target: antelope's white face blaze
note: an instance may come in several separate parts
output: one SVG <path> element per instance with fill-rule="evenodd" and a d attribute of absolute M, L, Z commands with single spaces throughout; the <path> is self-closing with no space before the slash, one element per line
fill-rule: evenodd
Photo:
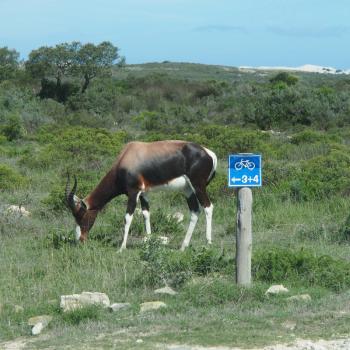
<path fill-rule="evenodd" d="M 78 242 L 81 236 L 81 230 L 79 225 L 77 225 L 75 231 L 75 237 Z"/>

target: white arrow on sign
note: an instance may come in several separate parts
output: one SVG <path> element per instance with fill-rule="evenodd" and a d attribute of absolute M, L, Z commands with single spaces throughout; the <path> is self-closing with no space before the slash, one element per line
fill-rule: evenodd
<path fill-rule="evenodd" d="M 241 178 L 232 177 L 231 180 L 234 184 L 236 181 L 241 181 Z"/>

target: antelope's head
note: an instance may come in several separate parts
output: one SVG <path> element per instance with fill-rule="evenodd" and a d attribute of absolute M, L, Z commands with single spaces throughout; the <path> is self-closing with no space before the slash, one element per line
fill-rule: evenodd
<path fill-rule="evenodd" d="M 76 229 L 76 240 L 84 241 L 87 239 L 88 233 L 95 221 L 97 214 L 98 210 L 90 210 L 87 206 L 85 202 L 75 195 L 77 188 L 77 180 L 75 175 L 74 178 L 74 184 L 72 190 L 70 190 L 70 177 L 68 174 L 67 179 L 66 189 L 65 191 L 66 203 L 68 207 L 71 211 L 74 217 L 77 224 Z"/>

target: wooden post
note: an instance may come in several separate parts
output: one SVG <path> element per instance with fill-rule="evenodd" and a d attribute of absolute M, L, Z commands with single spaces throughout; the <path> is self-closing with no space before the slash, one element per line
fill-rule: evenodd
<path fill-rule="evenodd" d="M 250 286 L 251 282 L 251 265 L 252 243 L 252 193 L 251 188 L 243 187 L 237 189 L 237 216 L 236 249 L 236 284 L 244 286 Z"/>

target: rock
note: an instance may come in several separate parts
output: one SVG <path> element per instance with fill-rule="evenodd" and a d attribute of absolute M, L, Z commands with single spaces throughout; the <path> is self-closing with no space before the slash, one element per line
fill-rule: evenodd
<path fill-rule="evenodd" d="M 39 316 L 32 317 L 28 320 L 28 324 L 29 326 L 33 326 L 31 331 L 32 333 L 32 335 L 36 335 L 40 334 L 43 329 L 51 322 L 52 318 L 52 316 L 46 315 L 43 315 Z"/>
<path fill-rule="evenodd" d="M 82 307 L 82 305 L 79 300 L 80 295 L 78 294 L 74 294 L 72 295 L 62 295 L 61 297 L 60 304 L 60 308 L 63 309 L 63 312 L 71 311 Z"/>
<path fill-rule="evenodd" d="M 296 322 L 292 321 L 288 321 L 288 320 L 282 323 L 282 327 L 284 327 L 286 329 L 293 331 L 296 327 Z"/>
<path fill-rule="evenodd" d="M 30 214 L 30 212 L 26 210 L 23 206 L 11 205 L 6 210 L 7 213 L 12 214 L 16 214 L 22 216 L 28 217 Z"/>
<path fill-rule="evenodd" d="M 163 245 L 167 245 L 169 242 L 169 238 L 165 236 L 159 236 L 160 241 Z"/>
<path fill-rule="evenodd" d="M 45 326 L 47 326 L 51 321 L 53 317 L 49 315 L 40 315 L 42 316 L 37 316 L 29 318 L 27 323 L 31 326 L 35 326 L 36 324 L 41 323 Z"/>
<path fill-rule="evenodd" d="M 40 334 L 43 329 L 44 329 L 44 325 L 40 322 L 35 325 L 34 326 L 31 331 L 32 335 L 36 335 Z"/>
<path fill-rule="evenodd" d="M 152 302 L 146 302 L 141 304 L 140 307 L 140 311 L 141 313 L 154 310 L 157 310 L 161 308 L 166 308 L 167 306 L 164 302 L 158 301 L 154 301 Z"/>
<path fill-rule="evenodd" d="M 282 285 L 272 285 L 265 293 L 265 295 L 274 294 L 286 293 L 290 291 Z"/>
<path fill-rule="evenodd" d="M 131 307 L 131 304 L 129 303 L 114 303 L 109 306 L 109 310 L 113 312 L 117 312 L 117 311 Z"/>
<path fill-rule="evenodd" d="M 61 309 L 65 312 L 74 310 L 78 308 L 81 308 L 85 306 L 94 305 L 99 305 L 105 307 L 109 307 L 110 303 L 109 298 L 105 293 L 93 292 L 84 292 L 80 294 L 66 295 L 62 295 L 61 298 L 60 305 Z"/>
<path fill-rule="evenodd" d="M 175 295 L 178 293 L 171 288 L 172 287 L 166 286 L 165 287 L 158 289 L 153 292 L 156 294 L 162 294 Z"/>
<path fill-rule="evenodd" d="M 140 344 L 144 342 L 143 341 L 142 339 L 138 339 L 137 338 L 136 343 Z"/>
<path fill-rule="evenodd" d="M 107 307 L 110 305 L 110 301 L 108 296 L 104 293 L 94 292 L 82 292 L 80 296 L 80 301 L 84 304 L 90 305 L 92 304 L 97 305 L 101 305 Z"/>
<path fill-rule="evenodd" d="M 181 223 L 184 219 L 184 215 L 180 212 L 175 212 L 177 213 L 167 215 L 167 216 L 169 219 L 173 219 L 177 221 L 179 223 Z"/>
<path fill-rule="evenodd" d="M 158 238 L 161 244 L 166 245 L 169 243 L 169 238 L 165 236 L 158 236 Z M 145 243 L 151 239 L 151 235 L 148 235 L 143 238 L 143 242 L 145 242 Z"/>
<path fill-rule="evenodd" d="M 287 298 L 286 300 L 289 301 L 304 301 L 308 302 L 312 300 L 311 296 L 308 294 L 298 294 L 300 295 L 295 295 Z"/>

